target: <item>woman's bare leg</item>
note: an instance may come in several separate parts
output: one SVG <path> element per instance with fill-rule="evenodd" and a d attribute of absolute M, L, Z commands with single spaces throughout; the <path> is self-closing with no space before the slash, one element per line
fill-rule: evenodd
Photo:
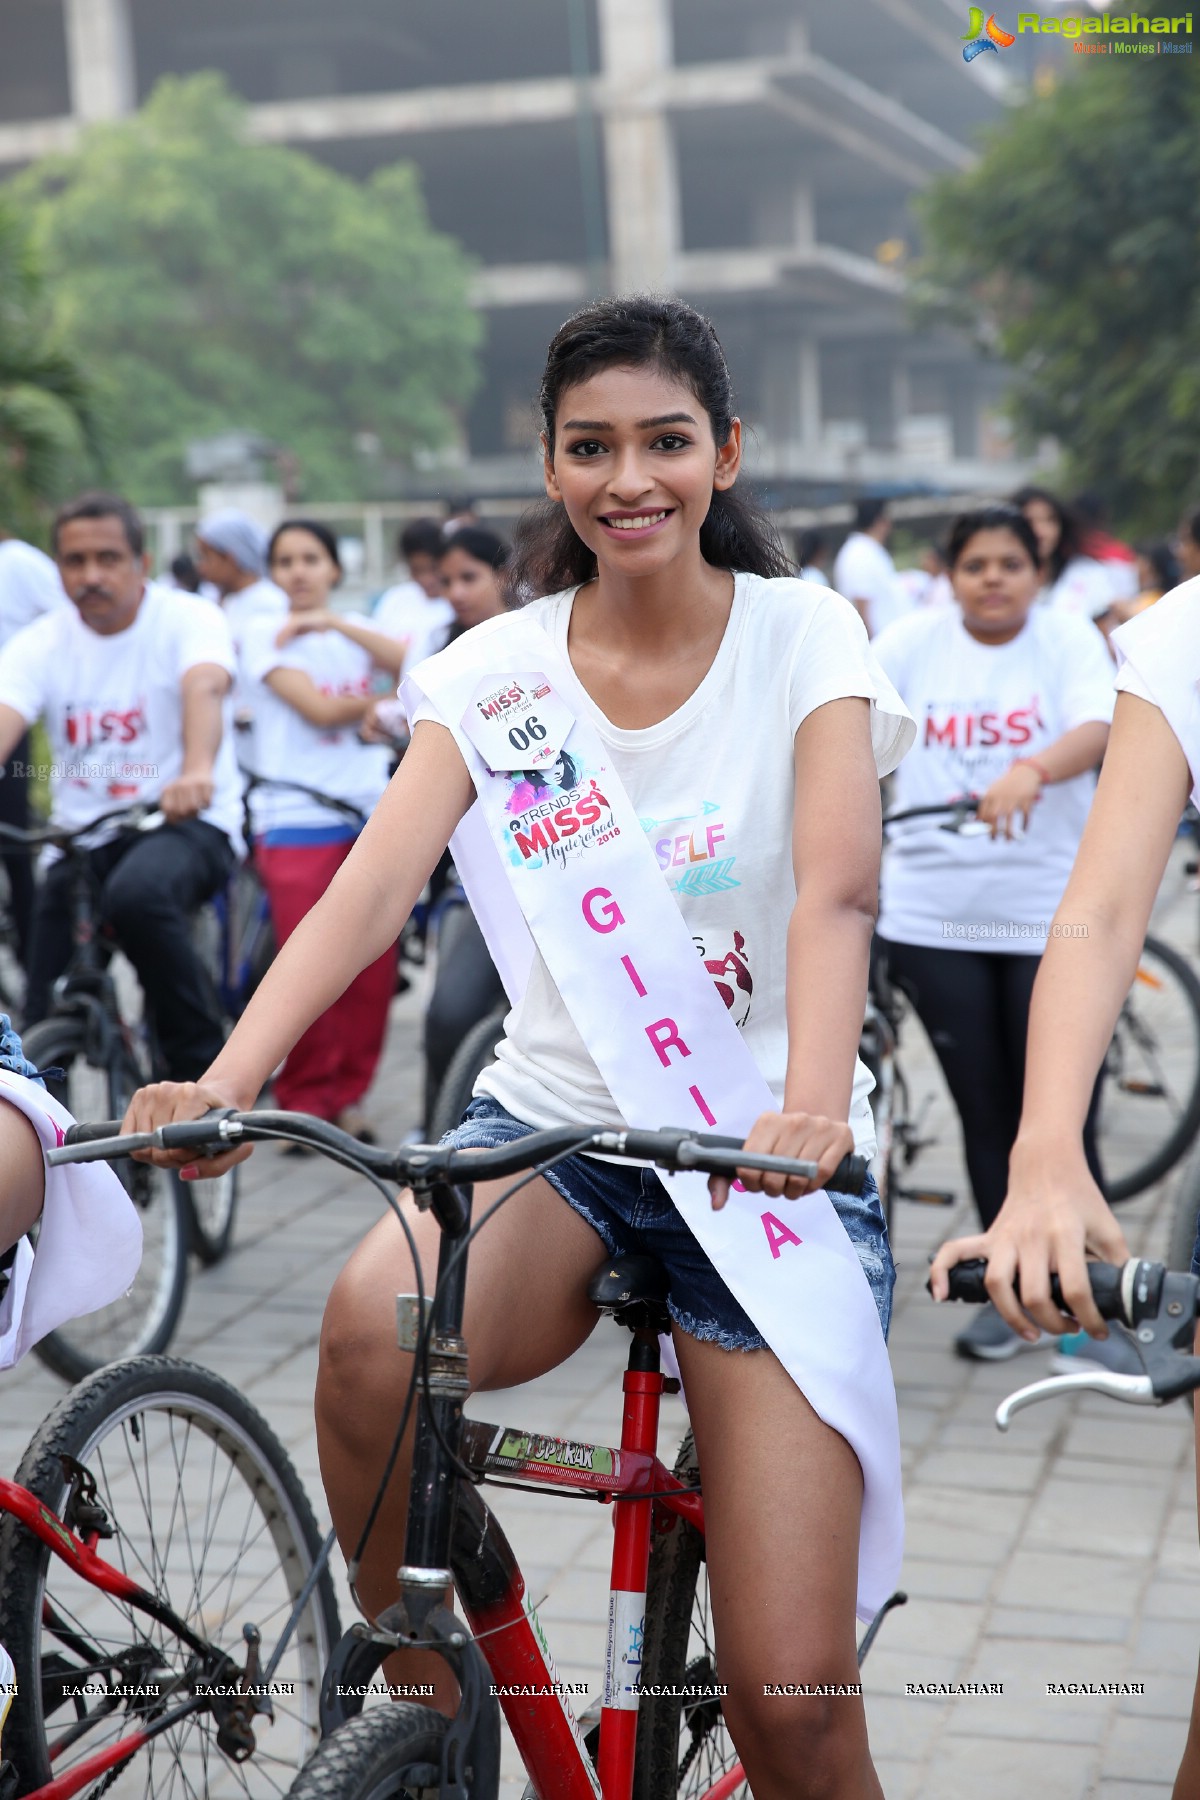
<path fill-rule="evenodd" d="M 9 1103 L 1 1103 L 0 1111 L 0 1254 L 12 1247 L 39 1218 L 43 1205 L 45 1172 L 41 1145 L 34 1126 L 18 1108 Z"/>
<path fill-rule="evenodd" d="M 853 1695 L 775 1696 L 763 1689 L 778 1684 L 854 1688 L 858 1683 L 855 1612 L 862 1477 L 857 1459 L 844 1439 L 821 1421 L 770 1350 L 729 1351 L 675 1329 L 674 1338 L 693 1425 L 703 1484 L 708 1572 L 720 1680 L 730 1688 L 722 1706 L 756 1800 L 883 1800 L 872 1763 L 862 1699 Z"/>
<path fill-rule="evenodd" d="M 407 1242 L 390 1211 L 359 1245 L 333 1286 L 323 1322 L 316 1399 L 318 1446 L 324 1486 L 343 1552 L 351 1556 L 381 1479 L 411 1375 L 412 1357 L 397 1348 L 395 1296 L 416 1290 Z M 586 1282 L 606 1254 L 601 1239 L 544 1180 L 538 1179 L 512 1197 L 479 1234 L 470 1249 L 464 1321 L 472 1389 L 505 1388 L 529 1381 L 564 1361 L 589 1335 L 599 1315 L 586 1297 Z M 396 1571 L 401 1563 L 411 1461 L 412 1423 L 360 1568 L 357 1591 L 364 1608 L 373 1617 L 396 1598 Z M 407 1653 L 389 1660 L 388 1677 L 396 1682 L 437 1682 L 439 1703 L 453 1710 L 454 1688 L 441 1659 L 433 1653 Z M 431 1215 L 419 1213 L 408 1195 L 401 1201 L 419 1246 L 426 1294 L 434 1285 L 440 1233 Z M 508 1183 L 480 1183 L 475 1190 L 474 1217 L 478 1219 Z"/>
<path fill-rule="evenodd" d="M 1172 1800 L 1195 1800 L 1200 1793 L 1200 1672 L 1198 1672 L 1187 1739 L 1182 1760 L 1173 1790 Z M 1198 1520 L 1200 1520 L 1200 1406 L 1198 1406 L 1194 1423 L 1197 1448 L 1197 1500 Z M 1200 1329 L 1198 1329 L 1194 1340 L 1194 1354 L 1200 1355 Z"/>

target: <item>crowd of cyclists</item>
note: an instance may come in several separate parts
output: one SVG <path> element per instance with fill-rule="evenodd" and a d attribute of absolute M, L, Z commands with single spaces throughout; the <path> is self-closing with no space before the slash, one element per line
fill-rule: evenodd
<path fill-rule="evenodd" d="M 221 1105 L 249 1108 L 271 1080 L 277 1105 L 317 1114 L 370 1141 L 367 1099 L 383 1048 L 401 927 L 453 854 L 471 900 L 443 936 L 424 1029 L 430 1095 L 468 1028 L 509 998 L 505 1036 L 453 1141 L 487 1148 L 545 1125 L 628 1118 L 646 1038 L 662 1070 L 694 1055 L 679 1021 L 716 986 L 767 1100 L 747 1115 L 732 1072 L 689 1090 L 707 1124 L 735 1125 L 750 1149 L 815 1160 L 824 1179 L 850 1149 L 872 1150 L 869 1079 L 856 1054 L 873 944 L 921 1017 L 959 1114 L 981 1232 L 943 1247 L 934 1270 L 937 1297 L 955 1260 L 986 1254 L 992 1302 L 956 1340 L 961 1355 L 994 1360 L 1085 1327 L 1083 1353 L 1121 1364 L 1089 1297 L 1084 1258 L 1127 1254 L 1104 1195 L 1095 1142 L 1096 1078 L 1200 759 L 1200 635 L 1191 618 L 1200 566 L 1200 513 L 1183 521 L 1177 542 L 1126 547 L 1106 532 L 1095 506 L 1033 487 L 961 514 L 918 571 L 895 570 L 886 502 L 864 499 L 831 567 L 823 534 L 805 534 L 792 555 L 737 485 L 742 439 L 725 362 L 711 326 L 682 302 L 598 302 L 566 322 L 552 342 L 540 396 L 547 495 L 509 545 L 478 519 L 416 520 L 399 536 L 406 578 L 363 614 L 336 605 L 342 551 L 322 522 L 288 516 L 270 533 L 228 508 L 199 520 L 193 561 L 152 580 L 139 516 L 123 498 L 91 493 L 59 509 L 50 556 L 0 541 L 0 818 L 23 821 L 30 728 L 40 721 L 49 746 L 51 818 L 76 826 L 123 803 L 153 802 L 164 823 L 136 836 L 101 827 L 88 852 L 113 932 L 136 969 L 161 1049 L 161 1079 L 134 1099 L 131 1130 Z M 776 1671 L 853 1684 L 858 1537 L 844 1522 L 879 1507 L 888 1423 L 835 1427 L 805 1399 L 806 1350 L 758 1307 L 751 1265 L 765 1221 L 820 1185 L 747 1170 L 737 1193 L 714 1177 L 711 1216 L 732 1217 L 721 1254 L 651 1172 L 576 1156 L 525 1186 L 473 1248 L 465 1316 L 474 1387 L 511 1387 L 562 1361 L 596 1322 L 582 1287 L 598 1253 L 648 1243 L 668 1270 L 675 1337 L 703 1472 L 714 1609 L 730 1727 L 758 1800 L 795 1795 L 798 1766 L 821 1794 L 878 1794 L 860 1702 L 821 1710 L 753 1703 Z M 398 1383 L 391 1296 L 411 1282 L 409 1247 L 387 1216 L 338 1276 L 326 1314 L 316 1406 L 323 1476 L 342 1544 L 354 1542 L 380 1475 Z M 189 923 L 241 855 L 243 771 L 265 777 L 250 816 L 280 954 L 227 1042 Z M 7 856 L 12 916 L 29 977 L 24 1023 L 43 1017 L 69 952 L 68 899 L 54 873 Z M 871 1181 L 862 1196 L 829 1196 L 874 1305 L 855 1342 L 886 1333 L 895 1271 Z M 405 1516 L 404 1456 L 357 1590 L 368 1611 L 384 1604 Z M 0 1195 L 0 1248 L 7 1256 L 43 1203 L 39 1171 L 12 1155 L 14 1193 Z M 927 817 L 898 829 L 880 866 L 880 781 L 896 811 L 974 801 L 973 832 Z M 676 970 L 648 927 L 665 879 L 696 956 Z M 588 960 L 619 926 L 629 988 L 619 1000 Z M 513 1332 L 508 1268 L 543 1304 Z M 657 979 L 667 994 L 644 1029 L 624 1002 Z M 1179 1789 L 1200 1792 L 1200 1732 L 1193 1730 Z M 32 1079 L 10 1039 L 0 1063 Z M 586 925 L 571 937 L 576 879 Z M 1048 1299 L 1056 1269 L 1070 1314 Z"/>

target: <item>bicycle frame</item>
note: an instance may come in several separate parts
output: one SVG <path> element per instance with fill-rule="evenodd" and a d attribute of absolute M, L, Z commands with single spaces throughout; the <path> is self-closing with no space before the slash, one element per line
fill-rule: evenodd
<path fill-rule="evenodd" d="M 62 1561 L 89 1584 L 113 1596 L 168 1628 L 207 1662 L 214 1673 L 224 1659 L 171 1610 L 131 1579 L 126 1573 L 105 1561 L 95 1550 L 99 1529 L 80 1537 L 28 1489 L 0 1477 L 0 1512 L 12 1514 Z M 151 1741 L 170 1730 L 188 1716 L 212 1704 L 207 1696 L 193 1694 L 180 1704 L 77 1764 L 71 1771 L 29 1792 L 28 1800 L 69 1800 L 107 1773 L 131 1759 Z M 102 1650 L 95 1648 L 96 1666 L 107 1666 Z"/>
<path fill-rule="evenodd" d="M 703 1501 L 662 1464 L 657 1454 L 661 1396 L 677 1386 L 661 1374 L 658 1338 L 653 1330 L 635 1330 L 623 1382 L 623 1417 L 619 1449 L 462 1418 L 466 1356 L 461 1330 L 467 1256 L 455 1254 L 470 1220 L 467 1192 L 438 1183 L 428 1199 L 442 1226 L 437 1295 L 428 1327 L 430 1401 L 420 1394 L 400 1601 L 382 1614 L 373 1633 L 353 1626 L 331 1660 L 322 1692 L 322 1732 L 331 1731 L 352 1708 L 338 1705 L 337 1687 L 368 1678 L 405 1639 L 454 1639 L 434 1615 L 452 1581 L 508 1724 L 535 1790 L 547 1800 L 630 1800 L 634 1775 L 640 1661 L 652 1528 L 671 1529 L 678 1517 L 703 1532 Z M 472 1484 L 455 1473 L 445 1443 L 477 1476 L 554 1489 L 616 1507 L 598 1760 L 595 1769 L 513 1551 L 501 1527 Z M 708 1790 L 702 1800 L 723 1800 L 746 1779 L 739 1763 Z M 420 1352 L 417 1328 L 405 1325 L 406 1296 L 400 1296 L 401 1341 Z"/>

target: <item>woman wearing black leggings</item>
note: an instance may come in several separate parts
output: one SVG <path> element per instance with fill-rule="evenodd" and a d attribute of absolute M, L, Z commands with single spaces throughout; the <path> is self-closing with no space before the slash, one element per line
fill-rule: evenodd
<path fill-rule="evenodd" d="M 1073 862 L 1094 787 L 1092 772 L 1103 754 L 1113 702 L 1111 665 L 1101 637 L 1081 620 L 1033 605 L 1041 582 L 1036 538 L 1022 513 L 1005 505 L 964 514 L 952 526 L 947 559 L 958 605 L 910 615 L 877 637 L 873 648 L 918 723 L 917 743 L 896 772 L 892 810 L 949 803 L 967 794 L 978 798 L 978 820 L 990 829 L 947 832 L 937 817 L 898 825 L 884 861 L 878 934 L 892 979 L 909 995 L 934 1047 L 962 1122 L 968 1176 L 984 1227 L 990 1225 L 1003 1201 L 1020 1112 L 1030 994 L 1047 934 Z M 960 1354 L 988 1360 L 1012 1356 L 1025 1342 L 989 1307 L 955 1341 Z M 1089 1162 L 1095 1171 L 1094 1099 L 1084 1140 Z"/>

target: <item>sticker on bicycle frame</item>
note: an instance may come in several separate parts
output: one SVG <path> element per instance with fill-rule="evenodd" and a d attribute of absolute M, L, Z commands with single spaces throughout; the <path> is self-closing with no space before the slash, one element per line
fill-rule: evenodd
<path fill-rule="evenodd" d="M 620 1482 L 620 1461 L 618 1453 L 609 1448 L 500 1427 L 485 1459 L 490 1466 L 505 1468 L 510 1473 L 523 1469 L 541 1473 L 555 1472 L 577 1477 L 590 1477 L 596 1484 L 615 1488 Z"/>
<path fill-rule="evenodd" d="M 560 1681 L 556 1664 L 550 1645 L 536 1608 L 525 1593 L 522 1598 L 522 1608 L 530 1627 L 543 1662 L 547 1678 L 547 1686 L 563 1713 L 580 1756 L 582 1766 L 598 1800 L 602 1800 L 602 1790 L 596 1775 L 593 1760 L 586 1747 L 583 1732 L 567 1698 L 567 1685 Z"/>
<path fill-rule="evenodd" d="M 638 1707 L 645 1625 L 646 1594 L 612 1590 L 609 1597 L 609 1615 L 602 1705 L 607 1708 L 636 1711 Z"/>
<path fill-rule="evenodd" d="M 461 728 L 490 771 L 497 773 L 542 771 L 556 762 L 575 721 L 569 707 L 559 698 L 544 674 L 535 672 L 490 677 L 479 684 L 461 719 Z"/>

